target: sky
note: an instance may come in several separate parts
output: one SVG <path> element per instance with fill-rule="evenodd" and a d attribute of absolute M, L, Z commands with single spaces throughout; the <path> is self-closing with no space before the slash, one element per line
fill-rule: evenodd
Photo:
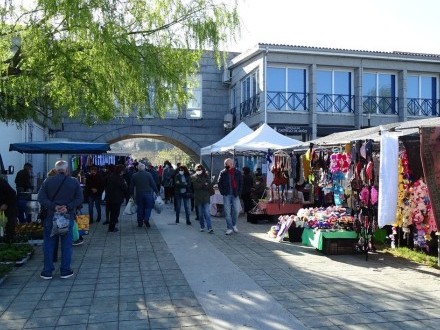
<path fill-rule="evenodd" d="M 244 51 L 260 43 L 279 44 L 376 51 L 402 51 L 420 53 L 440 54 L 440 0 L 238 0 L 241 23 L 241 34 L 236 43 L 230 43 L 226 49 L 230 51 Z"/>

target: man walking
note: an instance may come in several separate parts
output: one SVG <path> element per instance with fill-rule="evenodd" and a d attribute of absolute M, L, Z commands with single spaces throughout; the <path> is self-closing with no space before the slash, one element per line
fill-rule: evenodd
<path fill-rule="evenodd" d="M 234 232 L 238 232 L 237 223 L 240 207 L 240 196 L 242 191 L 243 181 L 241 172 L 234 167 L 233 161 L 231 158 L 227 158 L 224 162 L 225 168 L 220 172 L 218 182 L 218 188 L 220 192 L 223 197 L 224 207 L 224 211 L 227 228 L 225 234 L 230 235 Z"/>
<path fill-rule="evenodd" d="M 42 271 L 40 277 L 47 280 L 52 279 L 52 273 L 54 269 L 53 262 L 54 250 L 57 242 L 61 237 L 61 254 L 60 277 L 63 279 L 71 277 L 74 274 L 71 268 L 72 248 L 72 231 L 75 215 L 75 210 L 83 203 L 83 194 L 79 182 L 74 178 L 69 176 L 67 172 L 67 161 L 60 160 L 55 163 L 56 174 L 47 178 L 43 183 L 38 193 L 38 200 L 42 207 L 46 207 L 48 210 L 46 218 L 42 219 L 44 228 L 43 237 L 44 266 Z M 69 229 L 67 233 L 63 235 L 52 235 L 53 219 L 56 212 L 63 214 L 70 219 Z"/>
<path fill-rule="evenodd" d="M 87 195 L 89 218 L 90 216 L 90 223 L 94 222 L 93 218 L 94 214 L 94 207 L 97 211 L 97 217 L 96 222 L 100 222 L 101 218 L 101 204 L 102 196 L 104 189 L 105 182 L 102 176 L 98 171 L 96 166 L 90 167 L 90 172 L 86 178 L 85 191 L 86 197 Z"/>
<path fill-rule="evenodd" d="M 133 195 L 137 205 L 137 217 L 138 227 L 142 227 L 144 222 L 147 228 L 151 226 L 149 222 L 152 210 L 154 206 L 155 201 L 154 197 L 154 193 L 158 194 L 157 186 L 151 174 L 145 170 L 145 164 L 139 163 L 137 167 L 138 172 L 133 174 L 131 178 L 130 187 L 130 196 L 133 197 Z"/>
<path fill-rule="evenodd" d="M 20 223 L 31 222 L 31 216 L 26 214 L 26 204 L 30 197 L 29 193 L 33 192 L 32 173 L 32 169 L 33 167 L 31 163 L 25 163 L 22 170 L 18 171 L 15 179 L 17 195 L 18 205 L 18 219 Z"/>

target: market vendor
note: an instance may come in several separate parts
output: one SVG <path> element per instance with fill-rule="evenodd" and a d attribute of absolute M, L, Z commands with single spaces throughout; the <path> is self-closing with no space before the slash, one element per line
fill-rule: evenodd
<path fill-rule="evenodd" d="M 4 238 L 4 242 L 9 242 L 13 241 L 15 234 L 15 227 L 17 220 L 17 212 L 18 214 L 17 205 L 17 196 L 15 191 L 4 178 L 0 176 L 0 212 L 4 212 L 4 216 L 6 217 L 6 223 L 4 226 L 5 234 Z"/>

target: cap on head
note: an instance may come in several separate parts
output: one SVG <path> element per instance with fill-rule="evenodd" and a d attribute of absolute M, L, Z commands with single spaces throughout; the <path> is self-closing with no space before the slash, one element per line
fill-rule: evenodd
<path fill-rule="evenodd" d="M 59 160 L 55 162 L 55 168 L 57 172 L 66 172 L 68 165 L 66 161 L 62 160 Z"/>
<path fill-rule="evenodd" d="M 141 163 L 139 163 L 137 167 L 137 169 L 141 171 L 145 170 L 145 164 Z"/>

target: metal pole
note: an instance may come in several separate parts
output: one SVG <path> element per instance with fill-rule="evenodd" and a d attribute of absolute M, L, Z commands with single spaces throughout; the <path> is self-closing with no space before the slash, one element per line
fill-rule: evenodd
<path fill-rule="evenodd" d="M 436 234 L 438 239 L 438 265 L 440 268 L 440 232 L 439 230 Z"/>

